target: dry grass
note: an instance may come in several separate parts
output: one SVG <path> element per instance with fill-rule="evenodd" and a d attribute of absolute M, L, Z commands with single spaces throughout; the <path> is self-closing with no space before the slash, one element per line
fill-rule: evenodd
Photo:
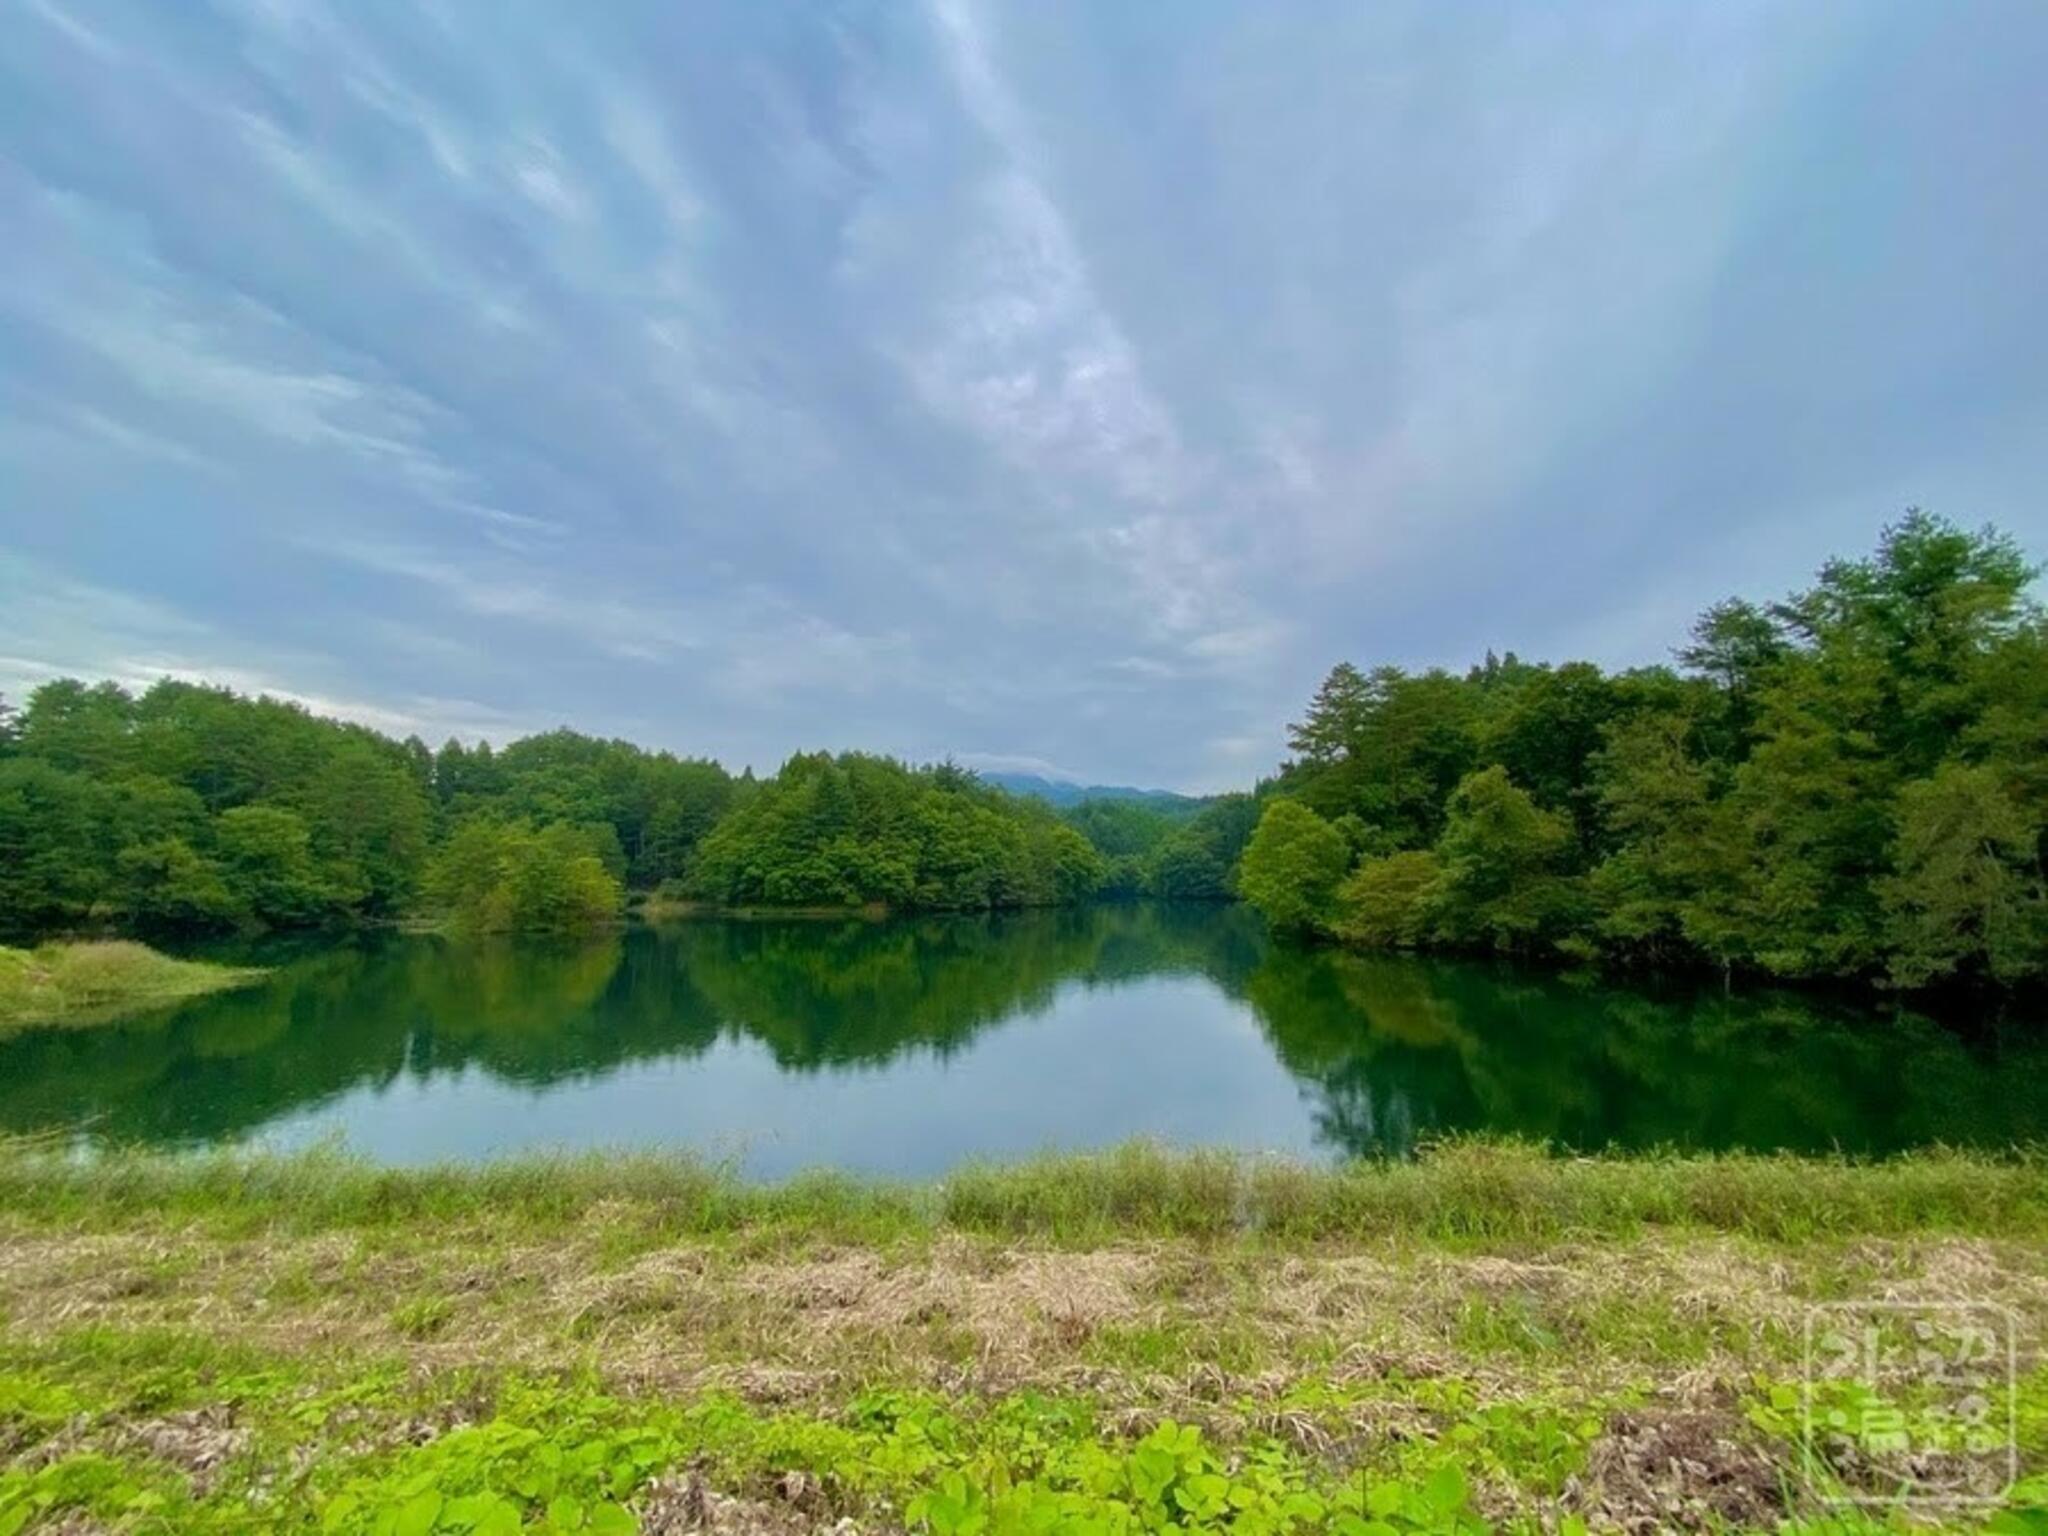
<path fill-rule="evenodd" d="M 442 1232 L 415 1246 L 368 1233 L 218 1238 L 191 1228 L 92 1234 L 0 1225 L 0 1312 L 20 1339 L 81 1329 L 174 1330 L 277 1350 L 392 1351 L 438 1367 L 594 1368 L 609 1377 L 681 1390 L 725 1383 L 780 1400 L 838 1392 L 847 1382 L 887 1379 L 986 1392 L 1116 1384 L 1119 1397 L 1160 1406 L 1193 1397 L 1274 1402 L 1302 1379 L 1463 1377 L 1520 1396 L 1570 1381 L 1577 1391 L 1618 1390 L 1630 1383 L 1734 1382 L 1796 1362 L 1805 1307 L 1844 1293 L 2000 1302 L 2048 1337 L 2048 1251 L 2036 1244 L 1961 1238 L 1880 1239 L 1787 1251 L 1716 1235 L 1661 1236 L 1542 1250 L 1512 1259 L 1392 1241 L 1312 1253 L 1163 1241 L 1076 1252 L 956 1236 L 918 1247 L 756 1254 L 695 1238 L 610 1263 L 610 1234 L 600 1222 L 573 1238 L 542 1244 L 504 1243 L 485 1230 Z"/>

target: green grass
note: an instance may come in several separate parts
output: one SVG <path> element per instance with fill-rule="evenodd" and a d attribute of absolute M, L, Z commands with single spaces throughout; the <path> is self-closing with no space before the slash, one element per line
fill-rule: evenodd
<path fill-rule="evenodd" d="M 1928 1151 L 1878 1161 L 1741 1154 L 1563 1158 L 1526 1143 L 1465 1140 L 1442 1143 L 1414 1160 L 1333 1167 L 1137 1144 L 1098 1154 L 1050 1157 L 1007 1166 L 970 1166 L 945 1179 L 918 1184 L 817 1173 L 766 1186 L 744 1183 L 727 1167 L 684 1155 L 592 1154 L 401 1169 L 378 1166 L 328 1148 L 290 1154 L 227 1152 L 188 1156 L 116 1151 L 81 1162 L 26 1141 L 0 1141 L 0 1208 L 39 1221 L 99 1223 L 159 1217 L 300 1231 L 474 1221 L 540 1234 L 576 1225 L 595 1202 L 629 1216 L 649 1237 L 725 1233 L 872 1243 L 927 1238 L 950 1232 L 1080 1247 L 1129 1238 L 1252 1238 L 1283 1245 L 1401 1236 L 1438 1243 L 1508 1246 L 1669 1230 L 1725 1233 L 1772 1241 L 1941 1233 L 2048 1239 L 2048 1159 L 2037 1149 L 2002 1154 Z"/>
<path fill-rule="evenodd" d="M 260 979 L 265 971 L 178 960 L 131 941 L 50 942 L 31 950 L 0 947 L 0 1033 L 38 1026 L 82 1026 L 101 1023 Z"/>
<path fill-rule="evenodd" d="M 1018 1165 L 967 1170 L 944 1185 L 943 1219 L 965 1229 L 1014 1235 L 1102 1237 L 1128 1231 L 1200 1236 L 1252 1231 L 1282 1240 L 1324 1240 L 1403 1234 L 1434 1241 L 1497 1243 L 1547 1242 L 1577 1236 L 1627 1236 L 1653 1227 L 1719 1231 L 1773 1240 L 1936 1231 L 2048 1234 L 2048 1160 L 2032 1152 L 2003 1157 L 1940 1152 L 1876 1162 L 1740 1154 L 1561 1158 L 1529 1143 L 1463 1140 L 1440 1144 L 1412 1162 L 1358 1163 L 1332 1169 L 1218 1153 L 1177 1153 L 1140 1145 L 1097 1156 L 1050 1158 Z"/>

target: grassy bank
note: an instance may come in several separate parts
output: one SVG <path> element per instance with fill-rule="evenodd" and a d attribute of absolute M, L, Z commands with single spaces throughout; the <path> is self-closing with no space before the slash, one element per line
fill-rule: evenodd
<path fill-rule="evenodd" d="M 86 1166 L 20 1142 L 0 1150 L 0 1534 L 31 1516 L 61 1530 L 626 1531 L 1240 1532 L 1903 1528 L 1907 1514 L 1877 1508 L 1838 1525 L 1805 1484 L 1794 1415 L 1807 1309 L 1820 1302 L 1965 1298 L 2008 1308 L 2021 1324 L 2020 1450 L 2033 1472 L 2048 1467 L 2048 1165 L 2033 1157 L 1920 1156 L 1875 1165 L 1751 1158 L 1562 1161 L 1521 1146 L 1458 1144 L 1409 1165 L 1326 1171 L 1136 1148 L 901 1185 L 821 1178 L 757 1189 L 685 1160 L 533 1161 L 402 1173 L 325 1154 L 272 1158 L 119 1156 Z M 1868 1492 L 1869 1468 L 1847 1461 L 1818 1468 L 1819 1487 Z"/>
<path fill-rule="evenodd" d="M 99 1023 L 258 980 L 264 971 L 173 959 L 138 943 L 124 941 L 50 942 L 31 950 L 0 947 L 0 1032 L 43 1025 L 79 1026 Z"/>
<path fill-rule="evenodd" d="M 1932 1152 L 1879 1161 L 1740 1154 L 1562 1158 L 1525 1143 L 1472 1140 L 1443 1143 L 1415 1161 L 1323 1167 L 1216 1151 L 1175 1151 L 1140 1143 L 1106 1152 L 964 1168 L 941 1182 L 900 1182 L 818 1173 L 767 1186 L 743 1182 L 724 1166 L 686 1155 L 586 1154 L 407 1169 L 383 1167 L 328 1149 L 290 1155 L 109 1153 L 88 1164 L 40 1154 L 32 1143 L 0 1144 L 0 1212 L 99 1225 L 179 1219 L 226 1231 L 285 1228 L 301 1232 L 483 1220 L 547 1236 L 582 1227 L 594 1206 L 656 1241 L 693 1237 L 872 1243 L 927 1241 L 947 1233 L 1088 1248 L 1128 1238 L 1257 1241 L 1270 1247 L 1363 1240 L 1501 1244 L 1630 1237 L 1664 1229 L 1776 1240 L 1952 1234 L 2048 1241 L 2048 1152 Z"/>

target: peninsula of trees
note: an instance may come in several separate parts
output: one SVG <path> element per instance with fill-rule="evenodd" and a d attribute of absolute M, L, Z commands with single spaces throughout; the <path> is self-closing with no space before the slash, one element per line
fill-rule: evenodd
<path fill-rule="evenodd" d="M 1885 532 L 1872 559 L 1830 561 L 1812 587 L 1771 605 L 1729 600 L 1707 611 L 1671 667 L 1608 673 L 1583 662 L 1543 667 L 1491 656 L 1465 674 L 1335 667 L 1290 735 L 1294 757 L 1274 783 L 1239 872 L 1242 892 L 1276 928 L 1368 947 L 1434 947 L 1711 966 L 1788 978 L 1863 978 L 1909 987 L 1965 978 L 2006 985 L 2041 976 L 2048 961 L 2043 832 L 2048 830 L 2048 621 L 2026 592 L 2036 572 L 2011 540 L 1914 512 Z"/>

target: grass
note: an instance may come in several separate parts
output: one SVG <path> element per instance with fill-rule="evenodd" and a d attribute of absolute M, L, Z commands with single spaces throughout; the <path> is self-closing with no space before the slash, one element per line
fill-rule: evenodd
<path fill-rule="evenodd" d="M 1968 1300 L 2007 1309 L 2020 1325 L 2019 1445 L 2031 1481 L 2006 1495 L 2002 1530 L 2034 1530 L 2048 1501 L 2048 1166 L 2036 1155 L 1925 1154 L 1876 1163 L 1746 1157 L 1564 1160 L 1520 1144 L 1453 1142 L 1412 1164 L 1323 1169 L 1139 1147 L 900 1184 L 821 1176 L 760 1188 L 688 1159 L 570 1158 L 400 1171 L 336 1154 L 68 1157 L 19 1141 L 0 1144 L 0 1533 L 19 1529 L 673 1532 L 911 1531 L 980 1536 L 1030 1532 L 1284 1532 L 1909 1529 L 1907 1510 L 1831 1511 L 1806 1483 L 1796 1413 L 1808 1309 L 1840 1299 Z M 1820 1486 L 1870 1491 L 1868 1466 L 1827 1464 Z M 1935 1514 L 1940 1528 L 1979 1529 L 1994 1510 Z"/>
<path fill-rule="evenodd" d="M 578 1225 L 594 1203 L 623 1215 L 653 1239 L 748 1232 L 835 1241 L 890 1242 L 951 1232 L 1083 1247 L 1140 1237 L 1214 1240 L 1250 1236 L 1278 1246 L 1397 1236 L 1450 1244 L 1527 1244 L 1670 1230 L 1726 1233 L 1773 1241 L 1946 1233 L 2048 1240 L 2048 1157 L 2035 1148 L 2000 1155 L 1934 1150 L 1880 1161 L 1743 1154 L 1561 1158 L 1528 1143 L 1462 1139 L 1440 1144 L 1413 1161 L 1322 1167 L 1215 1151 L 1180 1152 L 1141 1142 L 1099 1154 L 1056 1156 L 999 1166 L 967 1166 L 942 1182 L 907 1183 L 816 1173 L 768 1186 L 743 1183 L 730 1168 L 687 1155 L 583 1154 L 407 1169 L 379 1166 L 327 1148 L 286 1155 L 228 1152 L 191 1156 L 114 1152 L 86 1163 L 48 1154 L 32 1142 L 0 1143 L 0 1210 L 99 1223 L 173 1215 L 215 1225 L 279 1225 L 298 1231 L 484 1219 L 542 1234 Z"/>
<path fill-rule="evenodd" d="M 265 971 L 174 959 L 131 941 L 49 942 L 31 950 L 0 947 L 0 1033 L 43 1025 L 82 1026 L 97 1024 L 261 979 Z"/>

